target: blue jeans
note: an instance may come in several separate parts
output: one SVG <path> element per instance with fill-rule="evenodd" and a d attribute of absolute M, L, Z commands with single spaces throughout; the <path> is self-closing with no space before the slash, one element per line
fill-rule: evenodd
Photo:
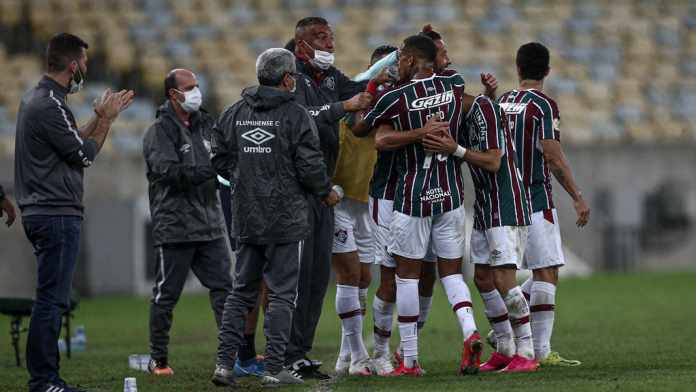
<path fill-rule="evenodd" d="M 62 384 L 58 373 L 60 360 L 57 343 L 60 333 L 62 316 L 69 309 L 73 276 L 79 251 L 81 226 L 82 218 L 77 216 L 27 216 L 22 219 L 25 233 L 32 245 L 37 259 L 37 289 L 30 322 L 27 343 L 27 368 L 31 376 L 29 383 L 30 390 L 37 390 L 47 383 Z"/>

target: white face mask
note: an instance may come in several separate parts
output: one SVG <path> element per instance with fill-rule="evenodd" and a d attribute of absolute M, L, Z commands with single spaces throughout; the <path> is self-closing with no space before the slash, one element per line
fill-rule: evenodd
<path fill-rule="evenodd" d="M 78 65 L 77 70 L 77 72 L 73 76 L 70 81 L 68 94 L 74 94 L 78 92 L 83 88 L 84 82 L 84 76 Z"/>
<path fill-rule="evenodd" d="M 297 83 L 297 79 L 294 77 L 292 77 L 293 83 L 293 87 L 289 90 L 291 91 L 289 92 L 294 94 L 296 91 Z"/>
<path fill-rule="evenodd" d="M 202 95 L 200 90 L 198 87 L 194 87 L 194 88 L 188 91 L 184 92 L 178 91 L 184 95 L 184 102 L 179 102 L 183 110 L 189 113 L 193 112 L 198 111 L 202 103 Z"/>
<path fill-rule="evenodd" d="M 314 59 L 312 59 L 312 63 L 319 68 L 323 70 L 327 69 L 334 64 L 334 54 L 329 52 L 322 51 L 315 48 L 314 53 Z"/>

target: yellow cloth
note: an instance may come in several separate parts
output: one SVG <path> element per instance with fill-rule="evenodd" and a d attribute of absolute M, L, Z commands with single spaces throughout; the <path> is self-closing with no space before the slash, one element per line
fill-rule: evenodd
<path fill-rule="evenodd" d="M 348 125 L 345 120 L 341 120 L 339 131 L 339 151 L 333 183 L 342 187 L 346 197 L 362 202 L 367 203 L 369 194 L 369 186 L 373 171 L 377 158 L 377 153 L 374 146 L 374 135 L 360 138 L 355 136 Z"/>

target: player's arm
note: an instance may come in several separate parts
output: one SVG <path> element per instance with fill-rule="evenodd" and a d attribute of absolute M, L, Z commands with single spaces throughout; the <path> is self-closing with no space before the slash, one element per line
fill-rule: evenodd
<path fill-rule="evenodd" d="M 473 151 L 458 144 L 451 136 L 448 132 L 441 132 L 438 134 L 431 134 L 424 137 L 423 142 L 426 151 L 438 153 L 443 153 L 453 155 L 471 164 L 479 167 L 487 171 L 494 173 L 499 170 L 502 155 L 502 151 L 498 148 L 490 149 L 483 151 Z"/>
<path fill-rule="evenodd" d="M 396 131 L 391 124 L 385 123 L 380 125 L 377 129 L 375 137 L 375 148 L 379 151 L 387 151 L 399 149 L 411 144 L 422 142 L 427 135 L 442 132 L 447 132 L 447 128 L 449 127 L 449 123 L 445 121 L 437 121 L 435 115 L 427 121 L 424 127 L 406 131 Z"/>
<path fill-rule="evenodd" d="M 590 214 L 590 209 L 578 188 L 571 170 L 570 165 L 563 152 L 560 142 L 554 139 L 543 139 L 541 143 L 543 150 L 543 157 L 553 175 L 563 187 L 573 200 L 575 209 L 577 214 L 576 226 L 583 227 L 588 223 Z"/>

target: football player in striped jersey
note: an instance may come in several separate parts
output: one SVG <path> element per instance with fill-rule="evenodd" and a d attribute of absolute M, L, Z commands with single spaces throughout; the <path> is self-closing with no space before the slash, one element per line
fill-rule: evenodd
<path fill-rule="evenodd" d="M 531 326 L 534 343 L 535 356 L 542 366 L 577 366 L 581 362 L 562 358 L 557 352 L 552 352 L 550 342 L 554 323 L 555 297 L 559 268 L 564 262 L 558 217 L 552 196 L 551 172 L 572 199 L 577 216 L 576 226 L 583 227 L 589 222 L 590 210 L 573 177 L 570 166 L 562 150 L 560 140 L 560 115 L 557 103 L 543 92 L 544 80 L 549 74 L 550 55 L 548 49 L 540 43 L 533 42 L 522 45 L 515 56 L 520 87 L 502 95 L 498 101 L 506 115 L 506 120 L 515 143 L 518 167 L 522 173 L 523 181 L 531 201 L 532 215 L 523 263 L 524 267 L 532 270 L 532 277 L 522 285 L 523 290 L 529 297 L 531 316 Z"/>

